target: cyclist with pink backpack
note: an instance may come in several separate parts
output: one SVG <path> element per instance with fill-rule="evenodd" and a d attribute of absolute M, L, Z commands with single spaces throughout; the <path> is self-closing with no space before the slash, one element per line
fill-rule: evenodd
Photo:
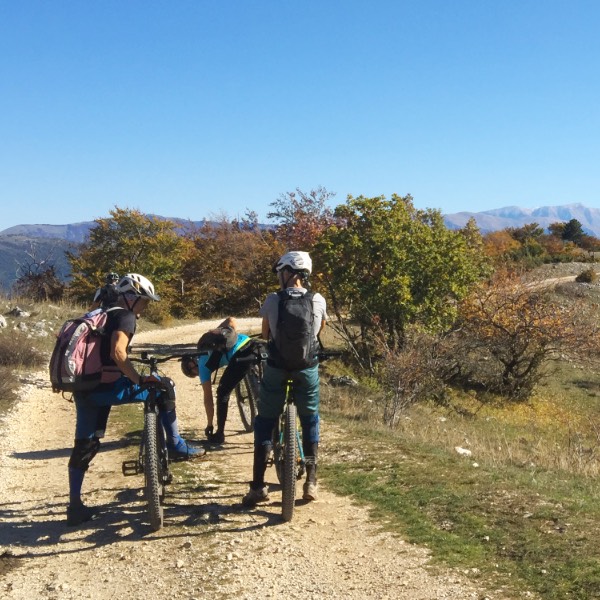
<path fill-rule="evenodd" d="M 117 284 L 118 299 L 107 313 L 99 348 L 102 367 L 100 379 L 90 390 L 72 391 L 76 409 L 76 423 L 75 440 L 69 463 L 69 504 L 67 510 L 67 525 L 76 525 L 94 518 L 97 513 L 96 509 L 84 505 L 81 498 L 82 483 L 90 463 L 99 450 L 100 442 L 95 432 L 99 413 L 108 406 L 144 401 L 150 391 L 139 387 L 144 383 L 159 382 L 161 389 L 159 399 L 161 421 L 166 433 L 169 456 L 184 460 L 202 456 L 206 451 L 188 444 L 179 434 L 175 408 L 175 398 L 173 382 L 168 378 L 142 377 L 136 370 L 128 357 L 128 348 L 135 332 L 138 317 L 143 313 L 150 302 L 159 300 L 150 281 L 142 275 L 131 273 L 122 277 Z"/>

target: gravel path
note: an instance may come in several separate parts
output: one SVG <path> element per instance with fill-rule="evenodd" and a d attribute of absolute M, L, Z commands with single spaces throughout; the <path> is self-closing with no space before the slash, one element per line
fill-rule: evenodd
<path fill-rule="evenodd" d="M 319 501 L 309 504 L 298 502 L 293 521 L 286 524 L 280 521 L 280 495 L 272 485 L 271 502 L 250 512 L 239 505 L 251 476 L 252 434 L 242 433 L 236 408 L 232 402 L 225 446 L 209 453 L 207 460 L 175 464 L 173 485 L 168 488 L 165 510 L 165 529 L 152 534 L 145 519 L 141 477 L 124 477 L 121 473 L 121 461 L 135 458 L 136 447 L 110 427 L 101 452 L 93 462 L 83 487 L 85 502 L 102 507 L 101 518 L 81 528 L 67 528 L 64 521 L 67 498 L 67 468 L 74 426 L 74 406 L 51 392 L 44 372 L 32 376 L 23 387 L 22 399 L 0 422 L 0 597 L 7 600 L 43 598 L 107 600 L 125 598 L 133 600 L 212 598 L 218 599 L 401 599 L 412 600 L 501 598 L 475 588 L 462 574 L 429 570 L 427 551 L 379 530 L 351 500 L 328 493 L 322 485 Z M 205 424 L 199 383 L 182 377 L 175 364 L 164 370 L 177 381 L 179 418 L 186 436 L 198 439 Z M 135 343 L 195 343 L 201 332 L 217 324 L 218 320 L 136 335 Z M 241 319 L 240 329 L 258 331 L 258 320 Z M 324 422 L 323 457 L 327 454 L 327 437 L 336 435 Z M 110 418 L 119 423 L 118 407 Z M 276 482 L 272 471 L 267 481 Z"/>

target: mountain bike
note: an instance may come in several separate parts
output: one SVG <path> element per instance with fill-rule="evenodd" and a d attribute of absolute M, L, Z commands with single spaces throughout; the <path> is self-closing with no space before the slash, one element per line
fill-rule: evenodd
<path fill-rule="evenodd" d="M 294 382 L 292 373 L 288 373 L 285 383 L 285 399 L 283 411 L 277 420 L 272 435 L 272 452 L 267 459 L 267 466 L 274 466 L 282 491 L 282 517 L 284 521 L 291 521 L 295 507 L 296 483 L 305 475 L 306 465 L 298 422 L 297 410 L 294 394 Z M 342 352 L 321 350 L 318 354 L 319 364 L 330 358 L 342 356 Z M 266 358 L 266 353 L 259 356 L 251 356 L 240 360 L 247 361 L 255 361 L 255 365 L 261 365 Z"/>
<path fill-rule="evenodd" d="M 144 473 L 144 488 L 150 524 L 155 532 L 163 527 L 163 504 L 165 493 L 165 487 L 172 482 L 172 474 L 169 468 L 169 459 L 165 433 L 159 418 L 159 410 L 157 400 L 160 391 L 164 389 L 159 382 L 148 382 L 141 385 L 140 389 L 149 391 L 148 396 L 144 402 L 144 426 L 137 460 L 123 461 L 122 468 L 123 474 L 129 476 Z M 150 355 L 146 352 L 142 352 L 140 358 L 130 357 L 130 361 L 147 365 L 151 375 L 158 376 L 158 364 L 170 360 L 177 359 L 181 360 L 181 354 L 158 357 Z M 197 357 L 205 352 L 197 352 Z"/>
<path fill-rule="evenodd" d="M 297 410 L 294 394 L 294 382 L 291 372 L 286 379 L 285 388 L 285 401 L 283 411 L 276 423 L 273 433 L 272 442 L 273 454 L 267 465 L 273 464 L 282 490 L 282 517 L 285 522 L 291 521 L 295 507 L 296 487 L 297 481 L 302 479 L 306 470 L 306 464 L 298 422 Z M 319 364 L 330 358 L 342 356 L 342 352 L 334 351 L 326 351 L 322 349 L 318 354 Z"/>

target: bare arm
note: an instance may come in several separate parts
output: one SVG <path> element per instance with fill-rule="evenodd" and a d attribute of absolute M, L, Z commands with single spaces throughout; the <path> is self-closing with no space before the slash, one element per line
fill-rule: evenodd
<path fill-rule="evenodd" d="M 326 320 L 323 318 L 321 322 L 320 328 L 319 331 L 319 335 L 322 332 L 325 327 L 326 323 Z"/>
<path fill-rule="evenodd" d="M 111 357 L 121 372 L 131 380 L 135 384 L 139 384 L 140 376 L 129 359 L 127 350 L 130 340 L 130 336 L 126 333 L 122 331 L 114 331 L 111 338 Z"/>
<path fill-rule="evenodd" d="M 207 418 L 207 426 L 213 426 L 214 414 L 214 404 L 211 380 L 201 383 L 203 394 L 203 398 L 205 410 Z"/>
<path fill-rule="evenodd" d="M 262 339 L 267 340 L 269 339 L 269 335 L 270 331 L 269 322 L 267 317 L 263 317 L 262 321 L 261 334 Z"/>

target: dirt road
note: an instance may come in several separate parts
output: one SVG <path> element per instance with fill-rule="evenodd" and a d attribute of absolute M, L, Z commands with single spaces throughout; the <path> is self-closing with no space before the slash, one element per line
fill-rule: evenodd
<path fill-rule="evenodd" d="M 462 573 L 435 573 L 428 568 L 428 551 L 379 530 L 351 500 L 328 493 L 323 481 L 319 500 L 311 504 L 298 503 L 293 522 L 285 524 L 280 519 L 280 494 L 273 484 L 270 503 L 248 512 L 239 504 L 251 476 L 252 434 L 244 434 L 232 402 L 225 446 L 211 452 L 206 460 L 174 465 L 174 484 L 168 489 L 165 510 L 165 529 L 153 534 L 147 525 L 141 492 L 142 478 L 121 475 L 121 462 L 135 457 L 136 448 L 119 429 L 119 407 L 115 411 L 101 452 L 93 462 L 83 487 L 85 503 L 102 507 L 100 518 L 79 528 L 66 528 L 67 462 L 73 437 L 74 407 L 51 392 L 44 373 L 38 373 L 25 385 L 22 399 L 0 424 L 0 597 L 9 600 L 28 600 L 39 598 L 107 600 L 124 598 L 136 600 L 209 598 L 213 600 L 283 598 L 308 600 L 317 599 L 469 599 L 500 598 L 470 585 Z M 164 370 L 177 381 L 179 419 L 185 436 L 199 440 L 204 422 L 199 382 L 185 379 L 173 366 Z M 135 343 L 192 343 L 216 321 L 136 335 Z M 336 433 L 324 423 L 323 461 L 327 459 L 327 439 Z M 240 320 L 246 332 L 259 323 L 255 320 Z M 274 473 L 267 474 L 270 484 L 276 481 Z"/>

